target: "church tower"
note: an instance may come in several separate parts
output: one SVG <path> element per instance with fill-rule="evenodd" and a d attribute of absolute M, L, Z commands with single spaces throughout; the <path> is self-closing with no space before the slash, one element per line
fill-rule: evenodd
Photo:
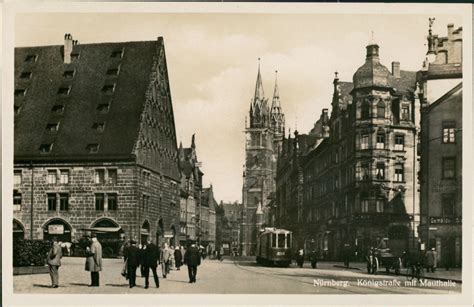
<path fill-rule="evenodd" d="M 249 121 L 246 125 L 245 129 L 246 139 L 246 162 L 244 167 L 243 180 L 243 214 L 241 234 L 242 234 L 242 255 L 255 255 L 256 241 L 260 229 L 265 226 L 268 219 L 268 198 L 272 192 L 275 192 L 276 186 L 275 182 L 276 172 L 276 160 L 280 151 L 285 127 L 285 120 L 281 108 L 277 79 L 275 79 L 275 85 L 271 108 L 268 104 L 268 98 L 265 97 L 259 64 L 254 95 L 250 102 Z"/>

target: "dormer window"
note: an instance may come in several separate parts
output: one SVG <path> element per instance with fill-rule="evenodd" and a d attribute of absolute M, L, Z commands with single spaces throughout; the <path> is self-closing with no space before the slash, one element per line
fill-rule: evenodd
<path fill-rule="evenodd" d="M 111 58 L 122 58 L 123 56 L 123 49 L 118 49 L 120 50 L 116 50 L 112 51 L 111 56 Z"/>
<path fill-rule="evenodd" d="M 104 85 L 102 89 L 102 92 L 107 95 L 110 95 L 114 93 L 115 88 L 115 84 L 110 84 L 112 85 Z"/>
<path fill-rule="evenodd" d="M 94 123 L 92 127 L 95 130 L 100 133 L 104 131 L 105 125 L 105 123 Z"/>
<path fill-rule="evenodd" d="M 99 104 L 97 108 L 97 111 L 102 114 L 107 114 L 109 110 L 109 104 Z"/>
<path fill-rule="evenodd" d="M 68 96 L 70 92 L 71 87 L 70 86 L 68 87 L 60 87 L 58 90 L 57 94 L 61 96 Z"/>
<path fill-rule="evenodd" d="M 97 153 L 99 149 L 99 144 L 95 143 L 91 143 L 93 144 L 88 144 L 87 147 L 86 147 L 90 154 L 91 153 Z"/>
<path fill-rule="evenodd" d="M 46 154 L 50 153 L 52 148 L 52 144 L 41 144 L 39 149 L 41 154 Z"/>
<path fill-rule="evenodd" d="M 64 79 L 68 80 L 72 80 L 73 79 L 75 74 L 75 70 L 67 70 L 65 71 L 64 71 L 63 75 Z"/>
<path fill-rule="evenodd" d="M 116 68 L 111 68 L 107 70 L 106 75 L 111 76 L 115 76 L 119 74 L 119 69 L 118 67 Z"/>
<path fill-rule="evenodd" d="M 26 94 L 26 89 L 16 89 L 14 93 L 15 97 L 24 97 Z"/>
<path fill-rule="evenodd" d="M 46 129 L 49 132 L 57 132 L 59 127 L 59 123 L 48 123 Z"/>
<path fill-rule="evenodd" d="M 24 81 L 29 80 L 31 79 L 32 73 L 30 72 L 22 72 L 20 76 L 20 79 Z"/>
<path fill-rule="evenodd" d="M 401 119 L 404 120 L 410 120 L 410 116 L 409 107 L 408 105 L 403 105 L 401 111 Z"/>
<path fill-rule="evenodd" d="M 53 105 L 52 112 L 58 114 L 62 114 L 64 110 L 64 106 L 62 105 L 55 105 L 54 107 Z"/>
<path fill-rule="evenodd" d="M 35 63 L 37 60 L 37 55 L 27 55 L 25 59 L 25 63 L 30 63 L 28 64 Z"/>

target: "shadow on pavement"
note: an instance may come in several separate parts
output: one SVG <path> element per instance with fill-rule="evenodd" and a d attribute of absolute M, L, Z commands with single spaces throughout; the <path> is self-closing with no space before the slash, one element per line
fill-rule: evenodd
<path fill-rule="evenodd" d="M 117 287 L 122 287 L 127 288 L 130 286 L 127 284 L 105 284 L 106 286 Z"/>
<path fill-rule="evenodd" d="M 83 286 L 88 287 L 89 285 L 90 284 L 82 283 L 71 283 L 68 285 L 79 286 Z"/>
<path fill-rule="evenodd" d="M 49 285 L 37 284 L 33 284 L 34 287 L 45 288 L 51 288 L 51 286 Z"/>

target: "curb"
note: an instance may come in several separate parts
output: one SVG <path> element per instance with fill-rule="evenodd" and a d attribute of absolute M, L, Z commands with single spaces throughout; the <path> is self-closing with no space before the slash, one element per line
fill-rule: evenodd
<path fill-rule="evenodd" d="M 447 281 L 451 281 L 462 284 L 462 280 L 458 279 L 449 278 L 443 277 L 427 276 L 423 276 L 424 279 L 436 280 Z M 363 271 L 359 268 L 355 267 L 347 267 L 339 265 L 334 265 L 333 267 L 346 269 L 350 269 L 354 270 Z M 394 273 L 388 273 L 388 274 L 386 272 L 377 275 L 395 275 Z M 399 273 L 401 274 L 396 275 L 397 276 L 407 276 L 407 274 Z"/>

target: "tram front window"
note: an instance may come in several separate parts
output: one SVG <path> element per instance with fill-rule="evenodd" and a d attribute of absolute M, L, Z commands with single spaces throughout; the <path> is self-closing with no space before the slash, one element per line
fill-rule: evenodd
<path fill-rule="evenodd" d="M 277 236 L 274 232 L 272 235 L 272 241 L 271 246 L 274 247 L 278 247 L 277 244 Z"/>
<path fill-rule="evenodd" d="M 285 248 L 285 234 L 278 234 L 278 246 L 276 247 L 281 248 Z"/>

